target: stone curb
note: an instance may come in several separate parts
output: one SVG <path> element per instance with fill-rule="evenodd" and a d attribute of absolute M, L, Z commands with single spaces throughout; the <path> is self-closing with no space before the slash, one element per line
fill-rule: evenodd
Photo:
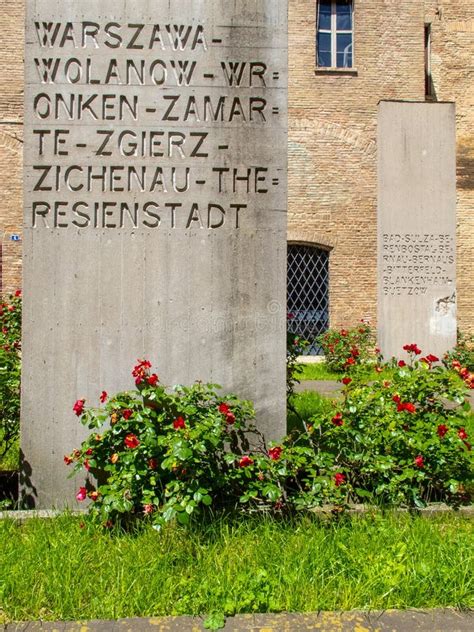
<path fill-rule="evenodd" d="M 426 517 L 430 517 L 447 514 L 452 514 L 461 515 L 465 517 L 474 518 L 474 505 L 469 505 L 454 509 L 442 503 L 430 505 L 425 508 L 398 508 L 385 510 L 385 513 L 400 514 L 405 514 L 410 513 Z M 0 512 L 0 520 L 14 520 L 20 523 L 33 519 L 40 519 L 44 520 L 57 518 L 66 515 L 65 512 L 57 510 L 12 510 Z M 346 510 L 347 515 L 361 515 L 375 512 L 378 513 L 384 513 L 380 508 L 361 504 L 351 506 Z M 321 507 L 308 510 L 310 513 L 322 516 L 332 516 L 335 508 L 331 505 Z M 86 511 L 68 511 L 67 515 L 75 517 L 86 515 Z"/>
<path fill-rule="evenodd" d="M 377 612 L 322 612 L 315 614 L 288 614 L 242 615 L 226 619 L 224 632 L 308 632 L 313 631 L 328 632 L 471 632 L 474 628 L 474 612 L 459 612 L 452 609 L 440 609 L 427 611 L 417 610 Z M 32 622 L 6 624 L 3 628 L 4 632 L 200 632 L 206 629 L 204 625 L 205 619 L 201 617 L 158 617 L 160 618 L 126 619 L 116 621 Z"/>

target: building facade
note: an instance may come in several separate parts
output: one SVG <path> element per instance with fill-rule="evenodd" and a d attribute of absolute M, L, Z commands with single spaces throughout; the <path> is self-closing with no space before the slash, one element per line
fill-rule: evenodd
<path fill-rule="evenodd" d="M 435 101 L 455 101 L 457 116 L 457 222 L 458 262 L 457 279 L 459 328 L 474 332 L 474 136 L 474 2 L 467 0 L 289 0 L 289 214 L 288 221 L 290 306 L 298 304 L 315 327 L 350 325 L 365 317 L 375 324 L 377 307 L 377 113 L 380 100 Z M 0 292 L 8 293 L 21 285 L 23 67 L 24 3 L 20 0 L 3 0 L 0 19 L 2 52 L 0 63 L 0 166 L 2 175 L 0 189 Z"/>

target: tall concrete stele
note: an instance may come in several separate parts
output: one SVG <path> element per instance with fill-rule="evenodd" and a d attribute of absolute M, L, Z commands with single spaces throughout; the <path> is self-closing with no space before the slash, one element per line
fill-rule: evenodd
<path fill-rule="evenodd" d="M 450 103 L 381 102 L 379 112 L 378 149 L 379 187 L 378 226 L 378 263 L 379 269 L 378 304 L 379 342 L 385 358 L 404 356 L 403 345 L 416 343 L 425 355 L 432 353 L 440 358 L 456 343 L 456 204 L 455 105 Z"/>
<path fill-rule="evenodd" d="M 259 426 L 271 440 L 285 433 L 286 241 L 287 177 L 287 0 L 27 0 L 25 130 L 24 356 L 22 408 L 23 494 L 30 503 L 45 507 L 73 503 L 78 482 L 69 480 L 62 456 L 80 444 L 85 432 L 71 408 L 79 397 L 96 406 L 102 389 L 112 393 L 132 387 L 131 369 L 139 357 L 151 360 L 165 385 L 208 380 L 255 402 Z"/>

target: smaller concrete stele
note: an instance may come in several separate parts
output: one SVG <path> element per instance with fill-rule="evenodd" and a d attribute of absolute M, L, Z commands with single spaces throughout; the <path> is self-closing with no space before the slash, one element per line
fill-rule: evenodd
<path fill-rule="evenodd" d="M 455 106 L 451 103 L 384 102 L 379 107 L 378 150 L 378 324 L 379 344 L 385 358 L 404 356 L 403 345 L 417 343 L 424 354 L 434 354 L 440 358 L 456 344 L 456 205 Z"/>

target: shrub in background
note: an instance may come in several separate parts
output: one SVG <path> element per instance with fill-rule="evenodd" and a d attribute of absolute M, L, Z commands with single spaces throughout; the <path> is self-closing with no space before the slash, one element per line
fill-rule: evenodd
<path fill-rule="evenodd" d="M 403 505 L 420 507 L 431 501 L 444 501 L 454 506 L 470 501 L 470 492 L 474 479 L 472 448 L 470 444 L 473 421 L 470 405 L 466 400 L 466 389 L 453 372 L 442 366 L 437 358 L 431 355 L 416 360 L 421 352 L 416 345 L 406 345 L 410 362 L 394 361 L 387 367 L 392 369 L 393 379 L 387 380 L 379 376 L 369 382 L 356 373 L 345 376 L 342 380 L 344 387 L 342 402 L 336 404 L 332 417 L 316 416 L 307 428 L 307 438 L 296 438 L 295 444 L 304 443 L 312 448 L 316 456 L 331 455 L 332 467 L 340 473 L 340 486 L 346 490 L 347 500 L 357 502 L 369 500 L 378 505 L 398 506 Z"/>
<path fill-rule="evenodd" d="M 20 414 L 20 389 L 21 367 L 21 292 L 19 291 L 0 304 L 0 458 L 4 457 L 17 439 L 19 434 Z"/>
<path fill-rule="evenodd" d="M 286 359 L 287 381 L 287 396 L 288 402 L 294 394 L 295 385 L 299 383 L 298 375 L 302 373 L 303 369 L 302 365 L 298 363 L 298 357 L 303 355 L 305 350 L 309 345 L 310 343 L 302 338 L 300 335 L 287 331 L 287 352 Z"/>
<path fill-rule="evenodd" d="M 337 372 L 344 372 L 368 363 L 374 362 L 379 351 L 375 348 L 376 342 L 376 337 L 374 332 L 370 325 L 363 321 L 359 325 L 353 328 L 331 329 L 318 337 L 318 341 L 323 350 L 327 367 L 331 370 Z"/>
<path fill-rule="evenodd" d="M 457 344 L 454 349 L 445 355 L 443 359 L 445 365 L 456 370 L 467 383 L 469 387 L 470 383 L 474 384 L 474 376 L 472 375 L 474 371 L 474 336 L 465 334 L 459 331 L 458 332 Z"/>

